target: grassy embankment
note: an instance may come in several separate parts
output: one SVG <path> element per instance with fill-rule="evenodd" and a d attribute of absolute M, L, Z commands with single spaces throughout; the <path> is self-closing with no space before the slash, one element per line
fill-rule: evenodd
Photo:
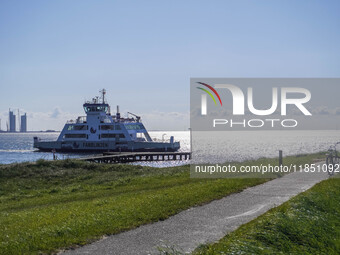
<path fill-rule="evenodd" d="M 193 179 L 189 177 L 189 166 L 183 166 L 160 169 L 156 168 L 126 165 L 113 165 L 97 164 L 71 160 L 51 162 L 40 160 L 35 164 L 25 163 L 0 166 L 0 254 L 26 254 L 49 253 L 61 248 L 65 248 L 84 244 L 99 238 L 104 235 L 114 234 L 140 225 L 165 219 L 187 208 L 207 202 L 264 182 L 270 179 Z M 318 154 L 297 157 L 287 157 L 284 162 L 296 164 L 311 163 L 313 159 L 323 157 Z M 242 163 L 251 165 L 263 163 L 277 164 L 277 159 L 261 159 Z"/>
<path fill-rule="evenodd" d="M 216 254 L 326 254 L 340 254 L 340 178 L 332 178 L 318 184 L 311 189 L 297 196 L 280 206 L 271 210 L 263 215 L 248 223 L 226 236 L 217 243 L 210 245 L 203 245 L 192 254 L 196 255 L 203 254 L 207 255 Z"/>

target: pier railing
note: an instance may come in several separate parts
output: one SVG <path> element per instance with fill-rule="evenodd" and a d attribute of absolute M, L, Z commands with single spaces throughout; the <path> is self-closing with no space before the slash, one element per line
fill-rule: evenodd
<path fill-rule="evenodd" d="M 143 161 L 178 161 L 187 160 L 191 159 L 191 152 L 134 152 L 136 153 L 131 152 L 123 153 L 108 152 L 100 156 L 95 156 L 83 158 L 78 159 L 81 160 L 99 163 L 125 163 Z"/>

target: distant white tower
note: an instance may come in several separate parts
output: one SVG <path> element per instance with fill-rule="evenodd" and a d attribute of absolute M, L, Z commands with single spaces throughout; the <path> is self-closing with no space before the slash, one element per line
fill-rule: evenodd
<path fill-rule="evenodd" d="M 27 117 L 26 113 L 23 115 L 21 115 L 20 132 L 27 132 Z"/>
<path fill-rule="evenodd" d="M 14 111 L 10 111 L 9 109 L 9 130 L 7 131 L 12 132 L 16 132 L 16 117 L 13 112 Z"/>

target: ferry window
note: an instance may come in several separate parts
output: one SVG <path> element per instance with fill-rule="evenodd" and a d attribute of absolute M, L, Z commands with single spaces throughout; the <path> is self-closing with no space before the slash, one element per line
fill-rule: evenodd
<path fill-rule="evenodd" d="M 101 134 L 101 138 L 104 138 L 102 139 L 107 138 L 116 138 L 116 134 Z"/>
<path fill-rule="evenodd" d="M 87 130 L 88 128 L 88 126 L 86 125 L 69 125 L 67 129 L 68 131 L 75 130 Z"/>
<path fill-rule="evenodd" d="M 77 130 L 87 130 L 87 126 L 85 125 L 74 125 L 74 128 L 72 129 Z"/>
<path fill-rule="evenodd" d="M 123 134 L 119 134 L 120 139 L 121 138 L 125 138 L 125 135 Z"/>
<path fill-rule="evenodd" d="M 114 125 L 102 125 L 100 126 L 101 130 L 114 130 Z"/>
<path fill-rule="evenodd" d="M 121 126 L 120 125 L 116 125 L 116 130 L 121 130 Z"/>
<path fill-rule="evenodd" d="M 92 111 L 91 107 L 84 107 L 85 112 L 88 112 Z"/>
<path fill-rule="evenodd" d="M 65 133 L 64 138 L 86 138 L 86 134 L 66 134 Z"/>
<path fill-rule="evenodd" d="M 143 129 L 143 126 L 139 124 L 126 124 L 125 127 L 129 130 L 136 130 Z"/>

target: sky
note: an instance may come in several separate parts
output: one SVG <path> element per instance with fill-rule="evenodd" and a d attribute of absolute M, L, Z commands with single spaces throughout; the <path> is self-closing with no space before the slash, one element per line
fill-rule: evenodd
<path fill-rule="evenodd" d="M 275 1 L 258 0 L 214 1 L 99 1 L 77 0 L 70 1 L 0 0 L 0 107 L 1 129 L 5 129 L 9 108 L 28 113 L 28 130 L 61 129 L 67 120 L 84 114 L 82 107 L 84 101 L 98 95 L 100 89 L 106 88 L 108 100 L 113 109 L 118 103 L 122 112 L 130 111 L 139 115 L 149 130 L 187 130 L 189 126 L 190 96 L 190 78 L 195 77 L 340 77 L 340 1 L 287 0 Z"/>

